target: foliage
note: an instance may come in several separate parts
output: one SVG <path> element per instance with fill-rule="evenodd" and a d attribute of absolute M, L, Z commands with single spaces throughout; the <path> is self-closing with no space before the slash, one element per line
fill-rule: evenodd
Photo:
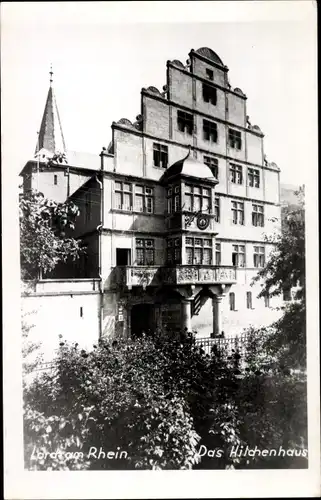
<path fill-rule="evenodd" d="M 176 332 L 158 333 L 157 337 L 110 343 L 103 341 L 90 352 L 79 349 L 77 344 L 70 346 L 62 342 L 54 370 L 37 379 L 25 392 L 25 431 L 26 467 L 39 470 L 120 469 L 161 469 L 286 467 L 303 466 L 299 458 L 285 458 L 235 457 L 230 454 L 231 446 L 245 446 L 271 449 L 279 446 L 295 448 L 306 442 L 306 389 L 305 378 L 279 366 L 276 358 L 269 350 L 270 328 L 258 335 L 254 329 L 249 334 L 247 346 L 228 354 L 222 347 L 213 350 L 212 356 L 206 355 L 189 334 Z M 111 460 L 87 456 L 90 446 L 105 452 L 119 450 L 128 452 L 127 458 Z M 30 459 L 33 449 L 49 453 L 65 450 L 78 453 L 75 459 L 47 455 L 36 461 Z M 209 450 L 222 450 L 222 456 L 205 455 L 201 459 L 199 452 L 202 446 Z"/>
<path fill-rule="evenodd" d="M 65 262 L 69 259 L 76 260 L 82 252 L 81 242 L 70 237 L 66 237 L 66 231 L 74 228 L 75 221 L 79 213 L 78 207 L 71 202 L 59 203 L 45 198 L 42 193 L 35 191 L 31 191 L 22 195 L 20 199 L 20 248 L 22 279 L 37 279 L 40 272 L 48 273 L 54 269 L 58 263 Z"/>
<path fill-rule="evenodd" d="M 61 345 L 56 371 L 44 375 L 26 392 L 25 421 L 26 445 L 30 453 L 30 447 L 36 443 L 38 449 L 45 447 L 47 451 L 54 451 L 56 440 L 44 442 L 43 437 L 52 417 L 75 421 L 84 414 L 86 408 L 91 408 L 90 417 L 86 421 L 86 443 L 84 439 L 84 432 L 77 426 L 76 433 L 68 426 L 70 444 L 79 443 L 83 446 L 84 456 L 88 455 L 88 446 L 114 452 L 118 449 L 128 453 L 128 458 L 121 460 L 98 460 L 91 457 L 89 468 L 100 469 L 160 469 L 191 468 L 197 459 L 196 448 L 199 438 L 193 427 L 193 421 L 184 397 L 184 382 L 179 380 L 179 374 L 187 362 L 181 351 L 177 353 L 178 366 L 175 373 L 173 359 L 151 340 L 144 339 L 128 343 L 121 343 L 113 347 L 106 343 L 102 343 L 89 353 L 81 350 L 76 346 Z M 31 411 L 37 411 L 43 420 L 36 436 Z M 46 462 L 37 466 L 42 470 L 54 466 Z M 75 464 L 69 465 L 72 470 Z M 68 466 L 65 461 L 63 468 Z"/>
<path fill-rule="evenodd" d="M 282 294 L 284 290 L 289 290 L 299 284 L 300 288 L 298 289 L 296 298 L 300 299 L 304 298 L 305 284 L 305 226 L 304 203 L 304 191 L 302 187 L 298 193 L 298 207 L 283 207 L 283 217 L 284 223 L 282 229 L 282 234 L 266 238 L 267 242 L 274 243 L 275 248 L 264 268 L 260 270 L 254 280 L 255 281 L 263 280 L 264 284 L 260 293 L 259 297 L 266 295 L 274 296 Z"/>
<path fill-rule="evenodd" d="M 275 296 L 280 295 L 285 291 L 291 292 L 295 301 L 283 306 L 283 316 L 273 324 L 268 343 L 269 350 L 277 357 L 280 365 L 293 369 L 306 369 L 306 313 L 305 290 L 306 286 L 305 277 L 305 225 L 304 202 L 304 186 L 297 191 L 298 205 L 287 206 L 283 208 L 283 221 L 282 234 L 267 240 L 275 242 L 275 248 L 265 266 L 255 277 L 253 281 L 265 280 L 259 297 L 266 295 Z"/>

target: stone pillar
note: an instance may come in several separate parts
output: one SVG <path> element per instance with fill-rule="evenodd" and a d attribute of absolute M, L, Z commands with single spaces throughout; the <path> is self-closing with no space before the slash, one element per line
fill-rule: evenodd
<path fill-rule="evenodd" d="M 189 333 L 191 330 L 191 301 L 188 299 L 183 299 L 181 303 L 181 323 L 183 331 L 186 327 Z"/>
<path fill-rule="evenodd" d="M 216 296 L 212 299 L 213 313 L 213 337 L 221 335 L 222 331 L 222 319 L 221 304 L 223 297 L 224 296 Z"/>

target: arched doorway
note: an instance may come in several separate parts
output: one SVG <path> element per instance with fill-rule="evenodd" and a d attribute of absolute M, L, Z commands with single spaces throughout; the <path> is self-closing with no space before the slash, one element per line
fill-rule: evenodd
<path fill-rule="evenodd" d="M 153 304 L 137 304 L 132 307 L 131 314 L 131 337 L 134 338 L 141 337 L 142 333 L 149 334 L 153 334 L 155 326 L 154 313 L 154 308 Z"/>

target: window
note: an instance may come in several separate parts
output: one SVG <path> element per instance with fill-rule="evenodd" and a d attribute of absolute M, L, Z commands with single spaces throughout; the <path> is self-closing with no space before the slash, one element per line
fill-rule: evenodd
<path fill-rule="evenodd" d="M 186 184 L 185 186 L 184 207 L 185 211 L 192 212 L 199 212 L 201 211 L 211 213 L 211 189 L 203 187 L 190 185 Z"/>
<path fill-rule="evenodd" d="M 182 111 L 177 110 L 177 120 L 178 130 L 182 132 L 186 132 L 190 135 L 192 135 L 193 131 L 193 115 Z"/>
<path fill-rule="evenodd" d="M 231 147 L 236 149 L 241 150 L 242 146 L 242 143 L 241 132 L 238 131 L 234 129 L 229 129 L 228 132 L 228 142 L 230 146 Z"/>
<path fill-rule="evenodd" d="M 207 156 L 204 156 L 203 161 L 210 169 L 212 173 L 215 178 L 218 178 L 218 159 L 216 158 L 211 157 Z"/>
<path fill-rule="evenodd" d="M 203 120 L 203 136 L 204 140 L 213 142 L 217 142 L 217 137 L 218 139 L 217 132 L 217 124 L 213 122 L 211 122 L 207 120 Z"/>
<path fill-rule="evenodd" d="M 216 243 L 215 246 L 215 265 L 219 266 L 220 264 L 221 266 L 221 245 L 220 243 Z"/>
<path fill-rule="evenodd" d="M 54 185 L 57 185 L 58 183 L 58 176 L 56 175 L 54 175 Z"/>
<path fill-rule="evenodd" d="M 258 169 L 248 168 L 248 176 L 249 186 L 251 187 L 255 187 L 259 188 L 260 186 L 260 172 Z"/>
<path fill-rule="evenodd" d="M 153 188 L 144 186 L 142 185 L 136 185 L 135 188 L 135 210 L 139 211 L 140 212 L 153 213 L 154 209 L 154 207 Z"/>
<path fill-rule="evenodd" d="M 122 210 L 132 210 L 132 185 L 129 183 L 117 181 L 115 183 L 115 208 Z"/>
<path fill-rule="evenodd" d="M 154 265 L 154 240 L 152 239 L 140 239 L 136 238 L 136 261 L 137 265 Z"/>
<path fill-rule="evenodd" d="M 168 264 L 180 264 L 181 262 L 181 242 L 180 238 L 169 238 L 167 241 L 167 260 Z"/>
<path fill-rule="evenodd" d="M 245 245 L 233 245 L 232 248 L 232 265 L 234 266 L 241 267 L 245 267 Z"/>
<path fill-rule="evenodd" d="M 202 91 L 203 95 L 203 98 L 204 102 L 211 103 L 212 105 L 216 105 L 217 101 L 217 91 L 215 87 L 213 87 L 210 85 L 203 83 Z"/>
<path fill-rule="evenodd" d="M 264 209 L 263 205 L 252 204 L 252 225 L 255 226 L 263 227 L 264 225 Z"/>
<path fill-rule="evenodd" d="M 270 297 L 268 293 L 267 292 L 264 296 L 264 301 L 265 307 L 268 307 L 269 309 L 270 305 Z"/>
<path fill-rule="evenodd" d="M 230 180 L 232 183 L 241 184 L 243 183 L 243 174 L 242 167 L 241 165 L 231 164 L 230 165 Z"/>
<path fill-rule="evenodd" d="M 251 292 L 247 292 L 246 295 L 247 308 L 250 309 L 252 309 L 252 294 Z"/>
<path fill-rule="evenodd" d="M 220 221 L 220 198 L 217 196 L 215 196 L 215 201 L 214 214 L 214 218 L 215 222 L 219 223 Z"/>
<path fill-rule="evenodd" d="M 180 211 L 181 207 L 180 186 L 178 185 L 179 186 L 172 187 L 167 190 L 167 209 L 168 213 L 171 213 Z"/>
<path fill-rule="evenodd" d="M 244 225 L 244 204 L 245 203 L 241 202 L 232 201 L 232 218 L 233 224 L 237 224 Z"/>
<path fill-rule="evenodd" d="M 168 164 L 168 147 L 164 145 L 162 145 L 158 143 L 154 143 L 153 146 L 153 156 L 154 166 L 158 167 L 167 168 Z"/>
<path fill-rule="evenodd" d="M 229 303 L 230 309 L 231 311 L 235 311 L 235 294 L 236 293 L 233 292 L 229 293 Z"/>
<path fill-rule="evenodd" d="M 254 267 L 257 268 L 264 267 L 265 263 L 265 250 L 264 246 L 254 246 L 254 255 L 253 253 Z"/>
<path fill-rule="evenodd" d="M 209 69 L 206 69 L 206 75 L 208 79 L 213 80 L 213 76 L 214 76 L 213 70 Z"/>
<path fill-rule="evenodd" d="M 186 253 L 186 260 L 187 264 L 206 265 L 212 265 L 212 240 L 208 238 L 198 238 L 186 237 L 185 241 Z"/>

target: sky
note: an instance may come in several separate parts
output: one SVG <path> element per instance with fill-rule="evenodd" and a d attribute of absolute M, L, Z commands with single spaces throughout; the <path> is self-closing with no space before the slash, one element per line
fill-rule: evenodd
<path fill-rule="evenodd" d="M 140 112 L 140 92 L 142 87 L 155 86 L 161 90 L 166 81 L 166 61 L 176 59 L 186 62 L 190 50 L 206 46 L 212 48 L 229 68 L 229 77 L 232 87 L 240 87 L 248 97 L 247 108 L 251 123 L 259 125 L 265 136 L 265 151 L 269 160 L 277 163 L 281 169 L 281 183 L 300 184 L 307 182 L 315 162 L 316 140 L 316 12 L 314 3 L 306 0 L 279 2 L 74 2 L 2 3 L 2 120 L 3 166 L 16 176 L 34 152 L 49 85 L 49 70 L 52 63 L 54 86 L 67 149 L 97 154 L 111 141 L 111 123 L 123 117 L 133 120 Z"/>

